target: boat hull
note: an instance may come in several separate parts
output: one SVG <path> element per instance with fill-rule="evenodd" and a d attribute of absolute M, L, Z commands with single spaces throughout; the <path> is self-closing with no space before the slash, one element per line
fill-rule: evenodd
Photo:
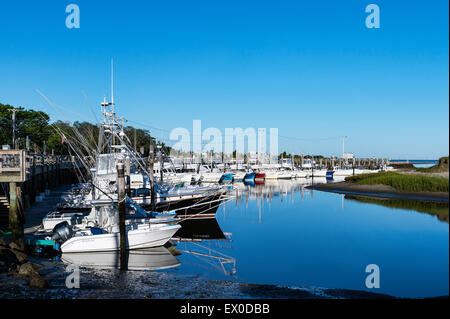
<path fill-rule="evenodd" d="M 182 196 L 178 199 L 173 198 L 170 200 L 161 201 L 156 203 L 156 212 L 175 211 L 177 217 L 182 218 L 192 217 L 199 218 L 214 218 L 218 207 L 220 204 L 220 198 L 226 193 L 224 192 L 211 195 L 192 195 L 192 197 Z M 147 210 L 151 210 L 151 198 L 145 197 L 131 198 L 138 203 L 142 207 Z"/>
<path fill-rule="evenodd" d="M 254 182 L 258 184 L 264 183 L 265 179 L 265 174 L 263 173 L 259 173 L 255 174 Z"/>
<path fill-rule="evenodd" d="M 120 249 L 120 232 L 115 233 L 84 236 L 80 236 L 72 237 L 61 245 L 61 249 L 62 253 L 79 252 L 119 251 Z M 161 227 L 153 227 L 142 229 L 131 230 L 127 231 L 126 250 L 157 247 L 163 245 L 182 227 L 179 225 L 165 225 Z"/>

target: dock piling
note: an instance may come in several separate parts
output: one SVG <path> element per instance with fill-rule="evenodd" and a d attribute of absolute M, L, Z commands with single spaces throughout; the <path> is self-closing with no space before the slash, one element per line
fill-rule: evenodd
<path fill-rule="evenodd" d="M 120 243 L 120 270 L 127 270 L 126 253 L 126 242 L 125 217 L 126 212 L 125 199 L 125 185 L 124 166 L 122 162 L 117 163 L 117 178 L 118 200 L 119 221 Z"/>

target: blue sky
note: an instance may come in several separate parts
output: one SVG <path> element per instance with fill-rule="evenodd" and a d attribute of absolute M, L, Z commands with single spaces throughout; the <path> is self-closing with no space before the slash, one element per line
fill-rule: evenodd
<path fill-rule="evenodd" d="M 63 107 L 65 116 L 72 119 L 96 121 L 82 92 L 97 111 L 104 94 L 110 95 L 110 59 L 115 58 L 115 100 L 118 112 L 130 120 L 129 124 L 151 129 L 152 134 L 168 142 L 168 132 L 177 126 L 192 129 L 192 120 L 201 119 L 203 128 L 216 127 L 223 131 L 227 127 L 279 128 L 279 151 L 333 155 L 340 155 L 342 142 L 337 136 L 346 135 L 346 150 L 360 156 L 403 158 L 436 158 L 449 153 L 448 1 L 315 1 L 122 1 L 67 1 L 1 1 L 0 9 L 0 102 L 49 112 L 55 120 L 63 117 L 53 110 L 35 90 L 40 90 L 55 103 Z M 365 28 L 365 6 L 375 2 L 380 8 L 381 29 Z M 69 29 L 65 27 L 66 5 L 76 3 L 80 9 L 80 29 Z"/>

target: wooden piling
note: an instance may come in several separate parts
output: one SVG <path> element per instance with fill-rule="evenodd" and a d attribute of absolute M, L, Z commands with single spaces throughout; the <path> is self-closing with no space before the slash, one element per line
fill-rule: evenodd
<path fill-rule="evenodd" d="M 23 225 L 23 220 L 20 215 L 19 208 L 19 202 L 17 194 L 17 184 L 14 182 L 10 182 L 9 185 L 10 190 L 9 213 L 9 227 L 11 232 L 12 238 L 12 242 L 14 242 L 21 250 L 25 250 L 25 245 Z"/>
<path fill-rule="evenodd" d="M 120 270 L 127 270 L 126 253 L 126 244 L 127 240 L 126 236 L 125 221 L 126 208 L 125 201 L 125 186 L 124 165 L 120 161 L 117 165 L 117 176 L 118 198 L 119 224 L 120 240 Z"/>
<path fill-rule="evenodd" d="M 160 181 L 163 182 L 163 169 L 162 154 L 162 147 L 159 151 L 159 155 L 160 169 Z"/>
<path fill-rule="evenodd" d="M 152 143 L 151 142 L 149 149 L 149 171 L 150 175 L 149 177 L 150 181 L 151 193 L 151 207 L 152 211 L 155 211 L 156 207 L 155 206 L 155 198 L 154 179 L 154 148 Z"/>
<path fill-rule="evenodd" d="M 126 193 L 128 197 L 131 197 L 131 184 L 130 175 L 131 171 L 130 164 L 130 159 L 127 155 L 126 160 Z"/>

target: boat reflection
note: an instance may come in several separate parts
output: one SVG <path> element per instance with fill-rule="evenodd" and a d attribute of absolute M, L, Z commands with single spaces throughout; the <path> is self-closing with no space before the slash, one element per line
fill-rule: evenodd
<path fill-rule="evenodd" d="M 226 239 L 226 237 L 215 218 L 211 219 L 189 219 L 180 221 L 181 228 L 177 231 L 172 238 L 178 241 L 195 241 L 221 239 Z"/>
<path fill-rule="evenodd" d="M 188 254 L 215 268 L 229 276 L 235 276 L 236 272 L 236 259 L 221 252 L 222 249 L 230 249 L 231 233 L 224 233 L 221 229 L 216 219 L 196 219 L 184 220 L 180 223 L 182 227 L 172 238 L 177 247 L 177 250 L 183 254 Z"/>
<path fill-rule="evenodd" d="M 235 184 L 235 206 L 241 201 L 245 201 L 247 206 L 249 200 L 255 200 L 263 202 L 265 201 L 269 203 L 269 206 L 274 197 L 279 197 L 281 202 L 287 200 L 294 201 L 294 194 L 296 193 L 300 194 L 302 201 L 305 194 L 312 198 L 314 191 L 305 187 L 312 184 L 310 179 L 297 179 L 295 180 L 267 180 L 264 184 L 244 183 Z M 324 177 L 322 182 L 326 182 Z"/>
<path fill-rule="evenodd" d="M 180 263 L 166 247 L 159 247 L 135 250 L 131 250 L 127 252 L 127 260 L 128 270 L 155 270 L 172 268 L 180 265 Z M 75 265 L 80 267 L 102 269 L 120 269 L 120 252 L 116 251 L 114 252 L 79 253 L 70 253 L 62 254 L 61 259 L 64 263 Z"/>

